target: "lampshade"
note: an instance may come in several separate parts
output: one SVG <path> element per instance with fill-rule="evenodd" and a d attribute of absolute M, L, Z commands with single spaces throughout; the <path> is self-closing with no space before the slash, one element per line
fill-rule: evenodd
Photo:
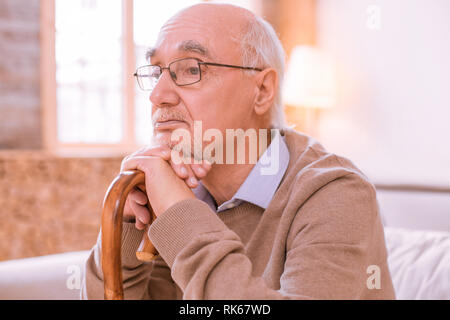
<path fill-rule="evenodd" d="M 318 49 L 310 46 L 298 46 L 293 49 L 287 68 L 283 92 L 283 99 L 286 104 L 291 106 L 313 108 L 329 108 L 334 104 L 335 88 L 334 75 L 330 59 Z"/>

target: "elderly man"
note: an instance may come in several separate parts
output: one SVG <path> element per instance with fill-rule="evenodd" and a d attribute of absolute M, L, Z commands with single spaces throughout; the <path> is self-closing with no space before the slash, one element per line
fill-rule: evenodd
<path fill-rule="evenodd" d="M 124 159 L 121 170 L 136 169 L 146 172 L 146 194 L 135 189 L 128 197 L 124 215 L 122 247 L 124 294 L 126 299 L 392 299 L 394 294 L 388 267 L 385 241 L 374 188 L 364 175 L 348 160 L 327 152 L 322 146 L 307 136 L 285 127 L 280 96 L 281 80 L 283 76 L 284 56 L 279 40 L 269 24 L 243 8 L 221 4 L 201 4 L 187 8 L 173 17 L 162 27 L 156 45 L 148 51 L 149 65 L 138 69 L 135 75 L 142 89 L 149 90 L 154 124 L 154 137 L 151 145 Z M 87 262 L 82 298 L 103 299 L 103 284 L 101 268 L 101 246 L 100 237 Z M 247 135 L 244 158 L 231 161 L 220 162 L 218 156 L 238 149 L 226 149 L 219 136 L 225 137 L 230 129 L 257 130 L 257 143 Z M 160 255 L 149 264 L 136 259 L 135 254 L 143 235 L 145 229 Z M 191 161 L 174 161 L 176 146 L 193 145 L 204 147 L 190 152 Z M 174 132 L 191 132 L 192 144 L 174 139 Z M 214 142 L 215 150 L 207 152 L 195 131 L 201 130 L 199 137 Z M 158 218 L 146 229 L 151 217 L 145 206 L 148 200 Z M 257 161 L 250 161 L 252 145 L 259 144 Z M 263 172 L 268 159 L 276 164 L 275 169 Z M 216 135 L 207 135 L 208 130 L 215 130 Z M 264 129 L 277 129 L 270 132 L 266 135 Z"/>

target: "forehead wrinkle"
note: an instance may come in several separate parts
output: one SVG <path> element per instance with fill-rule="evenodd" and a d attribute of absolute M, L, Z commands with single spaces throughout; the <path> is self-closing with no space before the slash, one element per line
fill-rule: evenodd
<path fill-rule="evenodd" d="M 186 41 L 182 41 L 177 47 L 177 50 L 185 52 L 192 52 L 208 58 L 211 58 L 211 54 L 210 54 L 208 49 L 197 41 L 195 40 L 184 40 Z M 152 47 L 147 50 L 147 51 L 145 56 L 148 62 L 150 59 L 156 55 L 156 51 L 157 51 L 156 47 Z"/>

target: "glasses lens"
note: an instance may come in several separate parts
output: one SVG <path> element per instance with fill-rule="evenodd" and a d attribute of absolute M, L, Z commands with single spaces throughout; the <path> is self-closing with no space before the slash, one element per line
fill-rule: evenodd
<path fill-rule="evenodd" d="M 139 85 L 142 90 L 146 90 L 149 91 L 153 90 L 153 89 L 157 83 L 158 80 L 161 75 L 161 69 L 157 66 L 144 66 L 139 68 L 138 68 L 136 72 L 136 77 Z"/>
<path fill-rule="evenodd" d="M 169 70 L 172 78 L 177 85 L 186 85 L 194 83 L 200 81 L 200 67 L 196 59 L 183 59 L 171 63 L 169 66 Z"/>

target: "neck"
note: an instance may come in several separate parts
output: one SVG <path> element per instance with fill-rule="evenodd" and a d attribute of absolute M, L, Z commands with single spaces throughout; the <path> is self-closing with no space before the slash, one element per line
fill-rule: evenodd
<path fill-rule="evenodd" d="M 206 177 L 202 179 L 202 183 L 215 200 L 218 206 L 231 199 L 250 173 L 254 166 L 254 163 L 236 164 L 220 164 L 214 163 L 211 169 Z M 262 149 L 258 150 L 258 160 L 262 155 L 270 144 L 271 140 L 270 130 L 268 130 L 267 143 Z M 249 150 L 247 143 L 246 144 L 246 152 L 250 151 Z M 248 154 L 246 159 L 249 159 Z"/>
<path fill-rule="evenodd" d="M 218 206 L 232 198 L 253 168 L 254 164 L 238 164 L 234 165 L 220 164 L 214 164 L 207 176 L 202 181 L 202 183 L 215 200 Z"/>

